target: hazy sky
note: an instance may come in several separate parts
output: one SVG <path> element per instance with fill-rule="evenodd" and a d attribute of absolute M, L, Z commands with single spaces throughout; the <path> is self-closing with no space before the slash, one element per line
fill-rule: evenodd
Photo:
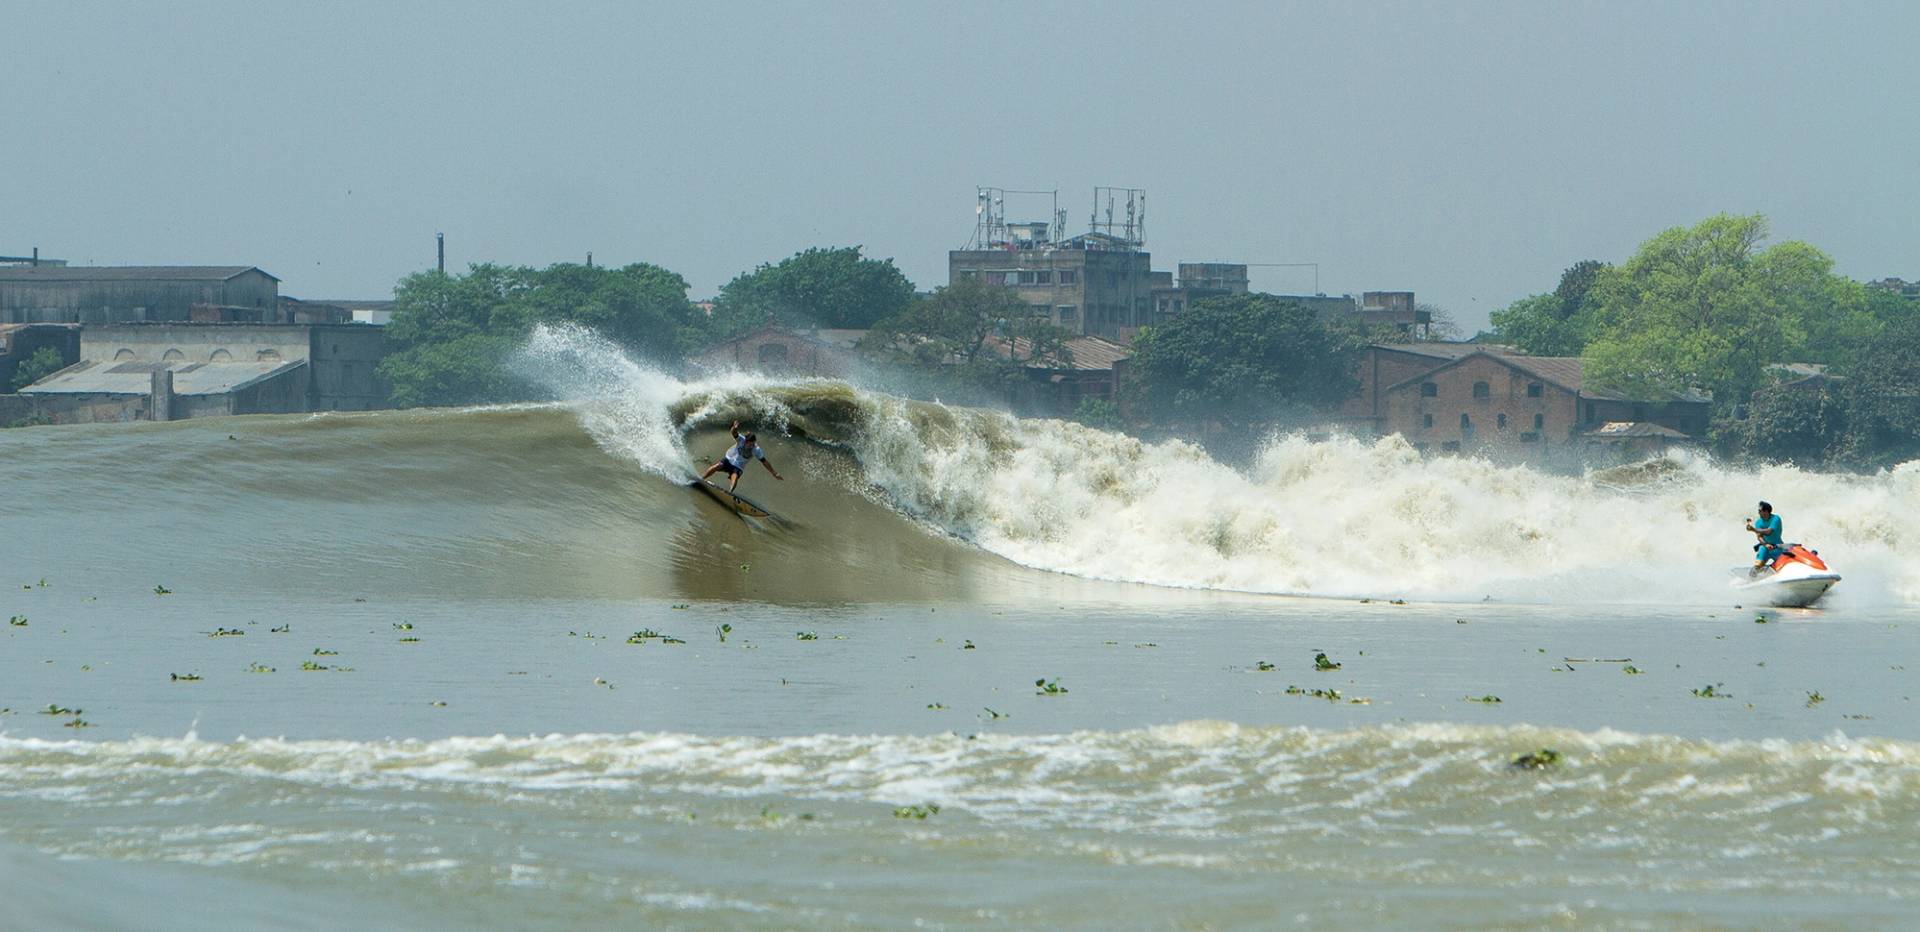
<path fill-rule="evenodd" d="M 7 36 L 0 66 L 0 254 L 42 253 L 80 263 L 256 264 L 283 278 L 283 293 L 307 297 L 386 297 L 398 276 L 432 265 L 434 232 L 446 231 L 450 262 L 650 261 L 678 271 L 705 297 L 737 272 L 812 245 L 858 244 L 897 263 L 922 289 L 945 283 L 945 255 L 972 232 L 975 184 L 1059 190 L 1073 230 L 1085 228 L 1095 184 L 1146 188 L 1155 268 L 1194 258 L 1320 263 L 1322 291 L 1413 290 L 1477 327 L 1490 309 L 1554 285 L 1562 268 L 1582 258 L 1619 259 L 1655 232 L 1721 211 L 1767 213 L 1777 237 L 1812 241 L 1852 277 L 1920 276 L 1920 3 L 1190 3 L 586 4 L 0 3 Z M 1307 291 L 1307 273 L 1256 269 L 1256 289 Z"/>

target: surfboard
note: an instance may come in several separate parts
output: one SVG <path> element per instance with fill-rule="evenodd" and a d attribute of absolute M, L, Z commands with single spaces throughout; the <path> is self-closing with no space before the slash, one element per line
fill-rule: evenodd
<path fill-rule="evenodd" d="M 721 487 L 711 481 L 696 479 L 689 480 L 689 485 L 700 489 L 721 504 L 732 509 L 742 515 L 755 518 L 773 518 L 772 513 L 762 506 L 745 497 Z"/>

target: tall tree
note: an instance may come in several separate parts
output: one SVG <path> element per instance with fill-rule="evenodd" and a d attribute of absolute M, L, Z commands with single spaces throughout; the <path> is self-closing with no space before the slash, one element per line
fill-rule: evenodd
<path fill-rule="evenodd" d="M 895 267 L 892 260 L 862 259 L 859 246 L 832 248 L 810 248 L 776 264 L 766 264 L 734 278 L 721 289 L 714 315 L 715 323 L 727 334 L 745 332 L 772 318 L 789 325 L 855 329 L 869 328 L 879 321 L 902 313 L 916 296 L 913 284 Z"/>
<path fill-rule="evenodd" d="M 1350 360 L 1360 338 L 1328 327 L 1310 310 L 1271 294 L 1240 294 L 1196 301 L 1186 312 L 1165 323 L 1146 328 L 1135 339 L 1125 389 L 1131 413 L 1168 428 L 1202 431 L 1216 424 L 1243 436 L 1275 425 L 1295 422 L 1318 406 L 1339 403 L 1355 390 Z"/>
<path fill-rule="evenodd" d="M 1608 266 L 1596 260 L 1583 260 L 1564 271 L 1554 292 L 1523 298 L 1489 316 L 1499 342 L 1510 344 L 1534 355 L 1561 356 L 1579 355 L 1588 341 L 1592 324 L 1587 300 L 1594 283 Z"/>
<path fill-rule="evenodd" d="M 638 262 L 618 269 L 561 263 L 543 270 L 478 263 L 461 276 L 429 271 L 404 278 L 395 290 L 395 314 L 386 334 L 392 351 L 380 368 L 392 385 L 392 401 L 403 407 L 513 401 L 533 397 L 534 389 L 512 375 L 505 364 L 536 323 L 574 323 L 589 327 L 628 350 L 662 363 L 675 363 L 704 336 L 708 324 L 687 299 L 687 284 L 676 272 Z"/>
<path fill-rule="evenodd" d="M 1585 349 L 1588 378 L 1620 389 L 1657 392 L 1700 386 L 1711 390 L 1723 408 L 1743 402 L 1766 381 L 1766 364 L 1807 356 L 1809 332 L 1845 332 L 1864 308 L 1858 287 L 1832 273 L 1832 259 L 1806 243 L 1786 242 L 1762 249 L 1769 228 L 1764 217 L 1722 214 L 1688 228 L 1671 228 L 1645 243 L 1627 263 L 1601 272 L 1588 296 L 1596 336 Z"/>
<path fill-rule="evenodd" d="M 1032 307 L 1010 289 L 966 278 L 909 304 L 906 310 L 877 322 L 860 345 L 866 354 L 885 361 L 914 364 L 950 381 L 978 388 L 996 388 L 1020 377 L 1025 367 L 1061 365 L 1072 361 L 1066 342 L 1070 333 L 1034 315 Z"/>

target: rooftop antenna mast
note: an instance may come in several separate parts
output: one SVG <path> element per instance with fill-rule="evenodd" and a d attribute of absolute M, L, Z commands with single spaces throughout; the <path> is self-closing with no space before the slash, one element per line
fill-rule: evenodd
<path fill-rule="evenodd" d="M 1094 208 L 1090 230 L 1119 240 L 1135 248 L 1144 247 L 1144 230 L 1146 193 L 1143 189 L 1123 188 L 1101 186 L 1094 189 Z M 1125 203 L 1123 220 L 1116 220 L 1115 212 L 1118 202 L 1123 195 Z M 1104 199 L 1104 221 L 1102 217 L 1102 203 Z"/>
<path fill-rule="evenodd" d="M 1049 243 L 1058 243 L 1066 238 L 1066 213 L 1059 208 L 1058 190 L 1014 190 L 983 186 L 976 186 L 976 225 L 972 236 L 967 245 L 967 249 L 987 249 L 1007 246 L 1013 239 L 1006 219 L 1005 202 L 1007 195 L 1028 196 L 1046 195 L 1052 199 L 1048 237 Z"/>

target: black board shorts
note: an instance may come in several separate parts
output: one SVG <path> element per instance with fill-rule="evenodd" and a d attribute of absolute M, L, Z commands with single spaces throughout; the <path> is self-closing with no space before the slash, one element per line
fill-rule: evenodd
<path fill-rule="evenodd" d="M 737 475 L 742 474 L 742 469 L 734 465 L 729 461 L 722 459 L 719 464 L 720 470 L 727 474 Z"/>

